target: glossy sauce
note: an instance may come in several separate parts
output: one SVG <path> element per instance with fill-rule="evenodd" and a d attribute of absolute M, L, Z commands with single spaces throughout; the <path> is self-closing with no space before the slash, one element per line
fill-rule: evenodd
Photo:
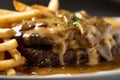
<path fill-rule="evenodd" d="M 98 65 L 94 66 L 90 66 L 81 64 L 82 65 L 76 66 L 78 65 L 72 65 L 63 67 L 59 67 L 51 68 L 53 67 L 45 68 L 28 68 L 24 70 L 22 69 L 21 71 L 19 67 L 17 68 L 19 68 L 18 71 L 21 72 L 26 75 L 37 75 L 41 76 L 46 75 L 61 74 L 79 74 L 90 73 L 97 72 L 106 71 L 120 69 L 120 55 L 115 57 L 114 57 L 113 61 L 109 62 L 105 61 L 100 62 Z M 114 22 L 112 25 L 114 26 Z M 119 26 L 118 24 L 117 27 Z"/>
<path fill-rule="evenodd" d="M 24 73 L 26 75 L 37 75 L 41 76 L 46 75 L 61 74 L 78 74 L 91 73 L 95 72 L 106 71 L 111 70 L 120 69 L 120 55 L 116 57 L 114 57 L 114 61 L 108 62 L 104 61 L 99 64 L 95 66 L 90 66 L 81 64 L 80 66 L 74 65 L 75 66 L 72 65 L 68 67 L 69 66 L 64 67 L 50 68 L 34 68 L 28 69 L 28 68 L 21 73 Z"/>

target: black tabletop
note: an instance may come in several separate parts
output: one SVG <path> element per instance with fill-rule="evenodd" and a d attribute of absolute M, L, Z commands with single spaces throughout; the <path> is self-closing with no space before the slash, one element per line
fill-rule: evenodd
<path fill-rule="evenodd" d="M 120 17 L 120 2 L 114 2 L 114 0 L 60 0 L 60 8 L 65 9 L 72 11 L 85 10 L 91 15 L 98 16 L 107 16 L 116 17 Z M 12 2 L 14 0 L 0 0 L 0 8 L 9 9 L 14 10 L 14 8 Z M 18 0 L 25 3 L 29 5 L 35 4 L 39 4 L 46 5 L 48 4 L 49 0 Z"/>

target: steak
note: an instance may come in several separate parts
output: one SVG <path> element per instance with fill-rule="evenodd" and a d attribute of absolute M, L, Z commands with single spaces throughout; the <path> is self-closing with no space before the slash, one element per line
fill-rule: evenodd
<path fill-rule="evenodd" d="M 96 17 L 90 17 L 89 15 L 85 17 L 81 12 L 71 13 L 68 12 L 63 10 L 64 11 L 57 11 L 57 13 L 55 13 L 53 19 L 47 18 L 43 18 L 32 20 L 25 20 L 14 26 L 13 28 L 16 32 L 15 38 L 16 38 L 19 44 L 18 50 L 20 51 L 22 55 L 26 57 L 27 61 L 27 64 L 30 66 L 45 67 L 51 66 L 55 67 L 58 66 L 62 66 L 76 64 L 84 64 L 88 63 L 88 65 L 97 65 L 100 61 L 101 58 L 105 60 L 106 61 L 112 61 L 115 54 L 120 54 L 119 46 L 120 48 L 120 40 L 119 42 L 120 37 L 118 33 L 119 32 L 114 31 L 111 25 L 105 22 L 102 18 Z M 79 17 L 82 16 L 82 18 Z M 19 30 L 16 29 L 20 28 L 19 29 Z"/>
<path fill-rule="evenodd" d="M 59 55 L 51 51 L 38 48 L 27 48 L 20 46 L 19 45 L 18 49 L 23 55 L 24 56 L 26 57 L 27 61 L 27 65 L 30 66 L 43 67 L 47 67 L 51 66 L 55 67 L 60 66 L 60 64 Z M 64 55 L 64 59 L 65 65 L 70 65 L 75 63 L 76 61 L 76 55 L 74 50 L 67 50 L 65 54 Z M 87 51 L 83 50 L 82 49 L 81 58 L 79 60 L 81 65 L 82 64 L 89 62 L 88 61 L 88 56 Z"/>

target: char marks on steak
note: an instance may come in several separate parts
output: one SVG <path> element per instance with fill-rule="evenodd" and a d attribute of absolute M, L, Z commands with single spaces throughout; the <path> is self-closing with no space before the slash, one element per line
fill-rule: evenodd
<path fill-rule="evenodd" d="M 28 61 L 28 65 L 31 66 L 43 67 L 54 66 L 52 67 L 60 66 L 59 59 L 59 55 L 54 53 L 51 51 L 46 51 L 41 49 L 29 48 L 21 48 L 22 50 L 22 54 L 23 52 L 25 57 L 26 57 Z M 73 50 L 67 50 L 65 54 L 64 55 L 64 61 L 66 65 L 70 65 L 75 63 L 76 62 L 76 58 L 75 51 Z M 80 61 L 80 64 L 87 63 L 88 61 L 88 56 L 86 51 L 84 50 L 82 50 Z"/>

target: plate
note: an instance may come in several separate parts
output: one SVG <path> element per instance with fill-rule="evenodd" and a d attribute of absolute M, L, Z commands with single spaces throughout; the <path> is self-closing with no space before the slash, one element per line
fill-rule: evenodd
<path fill-rule="evenodd" d="M 0 80 L 120 80 L 120 70 L 113 70 L 111 71 L 97 72 L 95 73 L 85 74 L 81 74 L 73 75 L 67 74 L 65 75 L 66 74 L 61 74 L 46 76 L 0 76 Z"/>
<path fill-rule="evenodd" d="M 23 75 L 19 76 L 4 76 L 6 75 L 0 76 L 0 80 L 120 80 L 120 69 L 116 69 L 118 70 L 105 71 L 97 72 L 86 74 L 78 74 L 74 75 L 68 74 L 59 74 L 47 76 L 27 76 Z M 104 18 L 106 22 L 111 23 L 112 23 L 112 25 L 116 27 L 120 27 L 120 17 L 115 17 L 113 18 Z"/>

